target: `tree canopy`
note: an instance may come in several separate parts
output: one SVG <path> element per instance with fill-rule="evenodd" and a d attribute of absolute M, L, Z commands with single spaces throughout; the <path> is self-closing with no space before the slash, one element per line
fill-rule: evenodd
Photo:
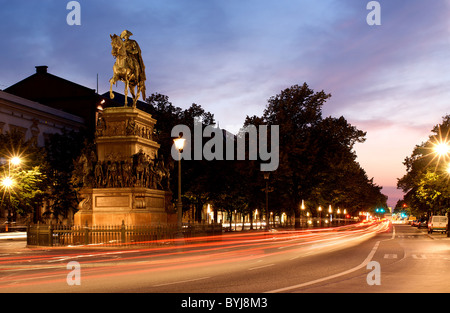
<path fill-rule="evenodd" d="M 381 193 L 381 187 L 375 185 L 356 161 L 356 155 L 353 149 L 355 144 L 364 142 L 366 133 L 349 124 L 344 117 L 322 117 L 322 107 L 331 96 L 323 91 L 315 92 L 305 82 L 302 86 L 295 85 L 282 91 L 277 95 L 269 99 L 262 118 L 247 118 L 247 123 L 257 120 L 267 125 L 280 125 L 280 167 L 272 173 L 271 183 L 277 192 L 280 204 L 285 210 L 290 211 L 295 215 L 297 225 L 300 214 L 299 206 L 303 199 L 312 211 L 320 205 L 330 205 L 337 207 L 346 208 L 348 212 L 354 213 L 358 210 L 379 206 L 386 206 L 387 197 Z"/>
<path fill-rule="evenodd" d="M 316 210 L 319 205 L 344 208 L 350 213 L 377 207 L 386 207 L 387 197 L 381 193 L 381 187 L 376 185 L 356 160 L 354 145 L 365 141 L 366 133 L 353 126 L 343 117 L 322 117 L 322 107 L 331 96 L 323 91 L 315 92 L 305 83 L 301 85 L 295 85 L 270 98 L 262 116 L 247 116 L 243 126 L 279 125 L 279 167 L 269 174 L 270 194 L 270 211 L 277 213 L 286 212 L 299 218 L 299 205 L 304 200 L 310 210 Z M 230 213 L 235 210 L 241 213 L 247 213 L 255 209 L 265 209 L 265 174 L 260 171 L 261 157 L 256 160 L 246 158 L 246 160 L 183 160 L 183 194 L 188 203 L 195 203 L 199 208 L 208 201 L 215 204 L 216 208 Z M 194 117 L 200 117 L 204 126 L 214 124 L 214 116 L 195 104 L 185 110 L 173 106 L 166 96 L 155 94 L 146 101 L 153 107 L 150 111 L 158 121 L 160 135 L 161 151 L 168 155 L 173 141 L 170 135 L 170 129 L 178 123 L 187 124 L 192 130 Z M 246 137 L 248 147 L 250 138 Z M 171 177 L 176 180 L 176 174 Z"/>
<path fill-rule="evenodd" d="M 398 180 L 397 187 L 405 192 L 403 203 L 409 207 L 412 214 L 419 215 L 442 213 L 446 212 L 450 206 L 450 187 L 449 182 L 450 174 L 449 170 L 450 162 L 450 114 L 443 117 L 442 123 L 434 126 L 427 141 L 421 143 L 414 148 L 411 156 L 405 158 L 403 163 L 406 167 L 407 172 L 403 177 Z"/>
<path fill-rule="evenodd" d="M 14 219 L 18 215 L 25 215 L 34 211 L 39 205 L 46 189 L 45 176 L 43 172 L 45 161 L 45 154 L 42 148 L 37 147 L 34 140 L 24 140 L 23 133 L 16 131 L 11 131 L 0 135 L 0 145 L 1 169 L 2 177 L 0 206 L 8 215 L 8 219 Z M 17 158 L 18 162 L 14 165 L 13 158 Z"/>

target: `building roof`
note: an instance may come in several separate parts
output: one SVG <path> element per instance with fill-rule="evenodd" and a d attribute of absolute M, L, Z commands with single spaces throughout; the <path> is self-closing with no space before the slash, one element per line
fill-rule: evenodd
<path fill-rule="evenodd" d="M 99 105 L 103 102 L 103 106 L 115 106 L 110 99 L 97 94 L 95 90 L 86 87 L 49 73 L 47 66 L 36 66 L 36 73 L 3 90 L 6 92 L 71 114 L 81 117 L 85 120 L 88 127 L 90 128 L 95 126 L 95 114 Z"/>
<path fill-rule="evenodd" d="M 19 115 L 19 112 L 32 112 L 36 114 L 42 115 L 43 117 L 64 120 L 68 121 L 71 123 L 77 124 L 80 126 L 84 125 L 84 119 L 78 116 L 56 109 L 46 106 L 36 102 L 31 101 L 3 91 L 0 91 L 0 103 L 4 105 L 8 105 L 9 104 L 14 105 L 14 109 Z"/>

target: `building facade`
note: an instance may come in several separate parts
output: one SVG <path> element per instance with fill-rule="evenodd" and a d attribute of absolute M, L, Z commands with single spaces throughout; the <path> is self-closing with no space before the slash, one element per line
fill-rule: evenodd
<path fill-rule="evenodd" d="M 72 131 L 77 131 L 85 127 L 85 120 L 81 117 L 56 109 L 43 105 L 39 103 L 10 94 L 6 92 L 0 91 L 0 133 L 6 133 L 14 130 L 24 134 L 24 140 L 34 140 L 38 146 L 44 146 L 47 134 L 61 133 L 65 130 Z"/>

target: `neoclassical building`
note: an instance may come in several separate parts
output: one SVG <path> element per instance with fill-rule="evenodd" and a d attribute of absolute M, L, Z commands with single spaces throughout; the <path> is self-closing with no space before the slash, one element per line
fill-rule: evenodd
<path fill-rule="evenodd" d="M 94 130 L 96 117 L 101 104 L 106 104 L 106 100 L 94 90 L 80 85 L 49 73 L 46 66 L 36 66 L 36 72 L 22 80 L 0 92 L 0 132 L 4 133 L 16 130 L 23 134 L 25 140 L 34 140 L 37 146 L 44 146 L 46 139 L 50 134 L 61 133 L 65 131 L 77 131 L 81 129 Z M 0 212 L 0 227 L 3 225 L 7 212 Z M 4 155 L 0 160 L 3 163 L 8 162 Z M 41 209 L 45 211 L 45 202 Z"/>
<path fill-rule="evenodd" d="M 37 146 L 44 146 L 46 138 L 49 134 L 62 133 L 64 129 L 69 131 L 73 130 L 76 131 L 85 127 L 85 120 L 81 117 L 22 98 L 0 90 L 0 133 L 10 132 L 14 130 L 22 133 L 25 140 L 33 140 Z M 8 214 L 5 209 L 0 212 L 0 225 L 3 226 Z M 4 163 L 9 161 L 2 157 L 0 162 Z M 45 205 L 40 209 L 45 210 Z"/>
<path fill-rule="evenodd" d="M 64 130 L 79 130 L 85 127 L 85 120 L 81 117 L 28 100 L 0 90 L 0 132 L 3 133 L 14 130 L 21 132 L 26 140 L 30 139 L 35 140 L 38 146 L 44 146 L 46 136 L 49 134 L 60 133 Z"/>

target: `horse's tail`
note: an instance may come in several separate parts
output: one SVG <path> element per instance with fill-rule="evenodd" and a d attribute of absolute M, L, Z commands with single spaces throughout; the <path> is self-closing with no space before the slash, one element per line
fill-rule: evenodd
<path fill-rule="evenodd" d="M 139 84 L 141 88 L 142 97 L 145 102 L 146 99 L 146 90 L 145 81 L 140 81 Z"/>

